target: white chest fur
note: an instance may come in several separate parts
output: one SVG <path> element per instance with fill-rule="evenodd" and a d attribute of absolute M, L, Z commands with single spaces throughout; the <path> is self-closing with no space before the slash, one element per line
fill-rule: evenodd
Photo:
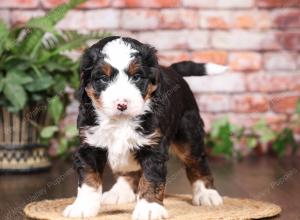
<path fill-rule="evenodd" d="M 85 135 L 85 142 L 92 146 L 97 147 L 103 148 L 108 150 L 108 161 L 113 171 L 124 172 L 135 171 L 140 169 L 138 162 L 134 158 L 133 151 L 145 145 L 151 145 L 153 141 L 153 135 L 145 136 L 137 132 L 136 129 L 139 125 L 139 122 L 127 119 L 111 120 L 113 119 L 108 119 L 104 120 L 101 120 L 100 125 L 88 128 Z"/>

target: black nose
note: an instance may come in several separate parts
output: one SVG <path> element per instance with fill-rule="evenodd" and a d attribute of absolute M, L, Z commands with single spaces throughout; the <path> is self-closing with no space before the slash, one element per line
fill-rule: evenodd
<path fill-rule="evenodd" d="M 117 107 L 117 109 L 121 111 L 125 111 L 127 108 L 127 104 L 118 104 Z"/>

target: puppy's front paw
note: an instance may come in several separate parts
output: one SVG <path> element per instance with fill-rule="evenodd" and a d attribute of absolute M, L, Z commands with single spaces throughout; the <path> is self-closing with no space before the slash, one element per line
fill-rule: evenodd
<path fill-rule="evenodd" d="M 154 202 L 150 203 L 145 200 L 146 199 L 141 199 L 137 204 L 134 210 L 132 217 L 133 220 L 159 220 L 168 218 L 168 214 L 166 210 L 163 206 L 159 204 Z"/>
<path fill-rule="evenodd" d="M 206 188 L 203 182 L 199 180 L 193 184 L 193 205 L 197 205 L 216 206 L 223 204 L 223 199 L 215 189 L 210 189 Z"/>
<path fill-rule="evenodd" d="M 199 195 L 195 195 L 193 198 L 193 204 L 196 205 L 216 206 L 220 205 L 223 203 L 223 199 L 222 198 L 216 190 L 212 189 L 207 189 L 206 191 L 202 192 Z"/>
<path fill-rule="evenodd" d="M 63 213 L 63 214 L 65 217 L 82 218 L 93 217 L 97 215 L 100 210 L 100 203 L 99 206 L 90 204 L 89 203 L 83 204 L 78 203 L 74 202 L 74 203 L 66 207 Z"/>
<path fill-rule="evenodd" d="M 102 204 L 118 204 L 131 203 L 136 201 L 136 195 L 132 189 L 128 182 L 125 178 L 121 176 L 110 190 L 102 195 Z"/>
<path fill-rule="evenodd" d="M 73 217 L 82 218 L 93 217 L 97 215 L 100 210 L 100 205 L 102 189 L 102 185 L 97 189 L 84 184 L 82 186 L 78 188 L 78 191 L 76 199 L 73 204 L 67 206 L 63 212 L 64 217 Z"/>
<path fill-rule="evenodd" d="M 102 198 L 102 204 L 117 204 L 132 203 L 136 201 L 136 196 L 134 192 L 132 191 L 118 191 L 110 190 L 110 191 L 103 193 Z"/>

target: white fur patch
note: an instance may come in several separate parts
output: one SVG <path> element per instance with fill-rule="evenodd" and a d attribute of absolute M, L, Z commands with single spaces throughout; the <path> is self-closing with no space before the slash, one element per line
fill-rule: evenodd
<path fill-rule="evenodd" d="M 150 203 L 145 200 L 146 199 L 142 199 L 138 201 L 134 210 L 132 217 L 133 220 L 157 220 L 164 219 L 168 218 L 168 213 L 166 209 L 161 205 L 157 203 Z"/>
<path fill-rule="evenodd" d="M 226 66 L 221 65 L 212 63 L 209 63 L 205 64 L 205 66 L 207 75 L 211 75 L 224 73 L 224 72 L 228 70 L 228 67 Z"/>
<path fill-rule="evenodd" d="M 135 84 L 131 82 L 127 74 L 123 72 L 119 72 L 116 77 L 108 86 L 105 90 L 101 92 L 100 99 L 102 106 L 101 112 L 109 117 L 123 116 L 134 117 L 142 114 L 146 112 L 151 110 L 149 105 L 149 101 L 145 101 L 140 91 Z M 117 107 L 119 103 L 127 103 L 127 109 L 124 111 L 120 111 Z"/>
<path fill-rule="evenodd" d="M 85 142 L 92 146 L 103 148 L 108 150 L 108 160 L 111 167 L 114 172 L 116 171 L 123 172 L 135 171 L 140 169 L 139 163 L 135 160 L 131 151 L 145 145 L 151 145 L 155 144 L 155 140 L 157 135 L 156 133 L 146 136 L 140 134 L 135 130 L 140 126 L 139 123 L 141 122 L 131 119 L 113 119 L 102 116 L 100 120 L 100 125 L 88 128 L 85 134 Z"/>
<path fill-rule="evenodd" d="M 96 216 L 100 210 L 101 197 L 102 191 L 102 186 L 101 186 L 97 189 L 96 189 L 85 184 L 82 184 L 82 186 L 78 188 L 78 191 L 76 199 L 73 204 L 70 205 L 66 207 L 63 213 L 64 216 L 67 217 L 81 218 L 92 217 Z"/>
<path fill-rule="evenodd" d="M 127 181 L 124 177 L 118 177 L 117 181 L 110 190 L 104 193 L 103 192 L 102 200 L 102 204 L 118 204 L 131 203 L 136 201 L 136 195 Z"/>
<path fill-rule="evenodd" d="M 193 199 L 192 201 L 194 205 L 198 205 L 215 206 L 221 205 L 223 203 L 223 199 L 222 198 L 216 190 L 212 189 L 207 189 L 205 186 L 204 182 L 200 180 L 198 180 L 193 183 Z"/>
<path fill-rule="evenodd" d="M 118 38 L 107 43 L 104 47 L 102 51 L 102 53 L 106 55 L 104 61 L 108 63 L 120 71 L 124 71 L 128 66 L 132 60 L 133 59 L 132 54 L 138 52 L 132 48 L 131 45 L 123 41 L 122 38 Z"/>

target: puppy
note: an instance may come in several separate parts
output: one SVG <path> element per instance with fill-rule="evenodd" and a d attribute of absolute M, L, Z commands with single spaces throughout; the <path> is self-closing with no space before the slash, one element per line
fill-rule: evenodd
<path fill-rule="evenodd" d="M 216 206 L 222 204 L 222 198 L 214 188 L 213 181 L 208 165 L 204 145 L 204 125 L 199 113 L 197 104 L 190 89 L 183 76 L 200 76 L 208 73 L 218 73 L 225 70 L 224 66 L 213 64 L 199 64 L 188 61 L 174 64 L 169 67 L 163 67 L 159 65 L 155 49 L 134 39 L 112 36 L 101 40 L 88 49 L 84 53 L 81 64 L 81 85 L 79 91 L 80 108 L 79 106 L 78 126 L 81 146 L 75 154 L 74 165 L 79 177 L 77 198 L 73 204 L 68 206 L 64 211 L 64 216 L 73 217 L 89 217 L 96 216 L 100 210 L 100 204 L 113 204 L 128 203 L 137 201 L 132 217 L 134 219 L 163 219 L 168 218 L 168 214 L 163 204 L 167 170 L 166 170 L 169 148 L 175 153 L 185 166 L 187 176 L 193 188 L 193 196 L 192 201 L 194 205 L 201 205 Z M 107 162 L 118 179 L 109 192 L 102 193 L 102 173 Z"/>

